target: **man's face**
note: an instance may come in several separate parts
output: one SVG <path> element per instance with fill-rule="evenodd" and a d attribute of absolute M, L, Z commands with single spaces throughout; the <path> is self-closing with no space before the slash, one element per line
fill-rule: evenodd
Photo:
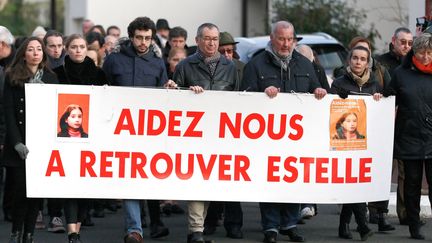
<path fill-rule="evenodd" d="M 293 28 L 287 28 L 277 27 L 275 33 L 270 35 L 270 38 L 273 50 L 280 56 L 285 57 L 291 55 L 292 51 L 294 48 L 294 32 Z"/>
<path fill-rule="evenodd" d="M 152 30 L 135 30 L 134 35 L 132 38 L 132 42 L 135 49 L 138 54 L 143 54 L 147 53 L 152 41 Z"/>
<path fill-rule="evenodd" d="M 225 56 L 228 60 L 232 60 L 233 59 L 234 49 L 234 45 L 230 44 L 226 45 L 224 45 L 219 47 L 218 50 L 221 54 Z"/>
<path fill-rule="evenodd" d="M 87 34 L 89 30 L 93 27 L 94 24 L 93 23 L 89 21 L 85 21 L 84 23 L 83 21 L 82 28 L 83 34 Z"/>
<path fill-rule="evenodd" d="M 168 39 L 169 34 L 169 30 L 167 29 L 159 29 L 158 31 L 157 29 L 157 33 L 161 36 L 166 39 Z"/>
<path fill-rule="evenodd" d="M 111 28 L 113 29 L 110 29 L 110 31 L 108 35 L 116 37 L 118 39 L 120 36 L 120 30 L 115 28 Z"/>
<path fill-rule="evenodd" d="M 51 36 L 47 38 L 47 43 L 46 47 L 48 56 L 49 56 L 56 59 L 60 57 L 62 53 L 63 49 L 63 38 L 59 36 Z"/>
<path fill-rule="evenodd" d="M 186 44 L 186 41 L 184 37 L 174 37 L 173 39 L 172 37 L 170 41 L 169 39 L 169 43 L 172 48 L 176 47 L 180 48 L 184 48 Z"/>
<path fill-rule="evenodd" d="M 219 41 L 219 32 L 217 28 L 211 28 L 207 28 L 207 27 L 203 29 L 202 36 L 200 36 L 196 37 L 196 42 L 199 49 L 206 57 L 209 57 L 215 55 L 217 51 L 218 53 Z"/>
<path fill-rule="evenodd" d="M 413 42 L 413 37 L 411 33 L 400 32 L 396 37 L 395 35 L 392 39 L 392 42 L 394 49 L 393 49 L 396 54 L 402 57 L 406 55 L 411 49 Z"/>

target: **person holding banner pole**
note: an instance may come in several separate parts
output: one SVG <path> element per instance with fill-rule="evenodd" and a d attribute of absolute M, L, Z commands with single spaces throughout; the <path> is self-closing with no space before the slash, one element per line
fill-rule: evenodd
<path fill-rule="evenodd" d="M 26 179 L 25 164 L 29 149 L 25 144 L 25 96 L 24 83 L 58 83 L 57 78 L 48 67 L 47 55 L 44 51 L 44 46 L 41 40 L 36 37 L 31 37 L 24 41 L 17 51 L 16 55 L 11 65 L 6 71 L 4 98 L 5 117 L 7 126 L 6 139 L 3 164 L 10 169 L 15 194 L 13 199 L 12 220 L 12 228 L 9 243 L 21 242 L 32 243 L 33 239 L 34 230 L 41 199 L 37 198 L 26 198 Z"/>
<path fill-rule="evenodd" d="M 395 125 L 394 146 L 394 158 L 403 161 L 405 174 L 404 187 L 404 199 L 406 207 L 408 225 L 411 238 L 416 239 L 423 239 L 425 238 L 420 229 L 422 225 L 420 218 L 420 204 L 423 173 L 424 169 L 429 190 L 428 191 L 429 201 L 432 202 L 432 190 L 430 189 L 432 181 L 432 103 L 431 95 L 432 91 L 432 34 L 428 33 L 424 33 L 414 39 L 412 47 L 404 59 L 399 67 L 394 70 L 394 74 L 390 83 L 390 88 L 385 92 L 385 96 L 395 94 L 397 110 Z"/>
<path fill-rule="evenodd" d="M 328 93 L 320 85 L 317 78 L 312 64 L 309 60 L 294 49 L 297 41 L 295 34 L 294 26 L 289 21 L 280 21 L 273 24 L 270 36 L 270 40 L 265 50 L 252 59 L 245 67 L 242 85 L 242 90 L 249 91 L 264 92 L 271 98 L 276 97 L 279 92 L 313 93 L 318 100 L 322 98 Z M 264 243 L 276 243 L 278 233 L 288 236 L 292 242 L 301 242 L 305 241 L 304 236 L 300 235 L 296 226 L 299 219 L 300 204 L 296 203 L 274 203 L 260 202 L 261 220 L 264 233 Z"/>
<path fill-rule="evenodd" d="M 218 52 L 220 33 L 218 27 L 211 23 L 204 23 L 198 27 L 197 34 L 195 40 L 197 44 L 197 52 L 180 62 L 177 66 L 174 74 L 173 79 L 179 87 L 185 87 L 196 93 L 201 93 L 205 90 L 214 90 L 233 91 L 238 89 L 239 85 L 239 81 L 237 71 L 234 63 L 227 59 Z M 189 232 L 187 238 L 187 243 L 202 243 L 206 242 L 203 237 L 204 223 L 209 205 L 209 202 L 197 201 L 188 201 L 188 224 Z M 229 220 L 231 222 L 229 228 L 227 228 L 227 236 L 239 239 L 243 238 L 243 234 L 241 231 L 243 216 L 241 209 L 240 202 L 232 202 L 229 212 L 225 212 L 225 221 Z"/>

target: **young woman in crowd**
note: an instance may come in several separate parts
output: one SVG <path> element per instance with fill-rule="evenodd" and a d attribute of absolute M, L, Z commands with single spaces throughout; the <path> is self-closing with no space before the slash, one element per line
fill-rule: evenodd
<path fill-rule="evenodd" d="M 84 38 L 78 34 L 70 35 L 65 42 L 66 53 L 64 65 L 58 67 L 54 70 L 58 77 L 60 84 L 89 85 L 102 85 L 107 84 L 105 75 L 102 69 L 98 68 L 93 60 L 87 56 L 88 47 Z M 86 219 L 89 204 L 89 200 L 85 199 L 67 199 L 65 202 L 65 216 L 67 225 L 68 237 L 70 243 L 80 242 L 80 230 L 82 222 Z"/>
<path fill-rule="evenodd" d="M 36 220 L 40 204 L 42 199 L 26 197 L 26 183 L 25 162 L 29 150 L 25 144 L 25 92 L 24 85 L 27 83 L 58 83 L 56 76 L 48 67 L 47 58 L 42 41 L 36 37 L 30 37 L 24 41 L 17 51 L 15 58 L 6 72 L 4 95 L 4 100 L 5 116 L 7 127 L 7 131 L 3 165 L 7 167 L 10 172 L 9 176 L 13 179 L 14 193 L 12 215 L 12 229 L 9 243 L 34 243 L 33 238 Z"/>

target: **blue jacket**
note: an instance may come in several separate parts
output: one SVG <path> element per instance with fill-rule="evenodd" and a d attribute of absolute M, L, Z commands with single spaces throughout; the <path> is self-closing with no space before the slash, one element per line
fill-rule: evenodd
<path fill-rule="evenodd" d="M 118 52 L 114 52 L 107 56 L 105 62 L 104 60 L 103 68 L 108 80 L 111 85 L 120 86 L 144 86 L 148 87 L 163 86 L 168 80 L 164 63 L 162 59 L 156 56 L 156 54 L 151 50 L 146 54 L 142 56 L 138 56 L 131 42 L 128 40 L 120 44 L 120 49 Z"/>

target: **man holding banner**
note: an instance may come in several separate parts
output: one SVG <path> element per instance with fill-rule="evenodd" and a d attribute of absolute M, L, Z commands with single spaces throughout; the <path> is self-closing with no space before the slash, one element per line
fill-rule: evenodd
<path fill-rule="evenodd" d="M 289 22 L 285 21 L 281 21 L 273 24 L 269 43 L 265 50 L 254 58 L 246 65 L 242 82 L 242 89 L 249 91 L 265 92 L 271 98 L 276 97 L 279 92 L 290 92 L 313 93 L 317 99 L 323 98 L 327 93 L 325 89 L 321 88 L 315 73 L 311 62 L 295 50 L 295 33 L 294 26 Z M 299 218 L 300 203 L 270 203 L 262 202 L 260 205 L 262 223 L 265 243 L 273 243 L 277 242 L 277 233 L 288 235 L 291 241 L 298 242 L 302 242 L 306 239 L 299 234 L 296 225 Z"/>
<path fill-rule="evenodd" d="M 206 90 L 218 90 L 231 91 L 235 90 L 239 82 L 235 65 L 218 52 L 219 42 L 219 30 L 216 25 L 209 23 L 205 23 L 198 27 L 197 35 L 195 39 L 198 47 L 197 52 L 185 59 L 177 65 L 173 78 L 178 86 L 188 88 L 196 93 L 200 93 Z M 188 216 L 189 230 L 187 243 L 204 243 L 203 233 L 204 229 L 204 222 L 209 204 L 209 202 L 197 201 L 190 201 L 188 204 Z M 243 236 L 240 230 L 242 222 L 242 215 L 240 203 L 236 202 L 232 208 L 233 214 L 226 212 L 226 220 L 235 215 L 234 223 L 231 229 L 227 229 L 227 236 L 236 235 L 230 238 L 242 238 Z"/>

